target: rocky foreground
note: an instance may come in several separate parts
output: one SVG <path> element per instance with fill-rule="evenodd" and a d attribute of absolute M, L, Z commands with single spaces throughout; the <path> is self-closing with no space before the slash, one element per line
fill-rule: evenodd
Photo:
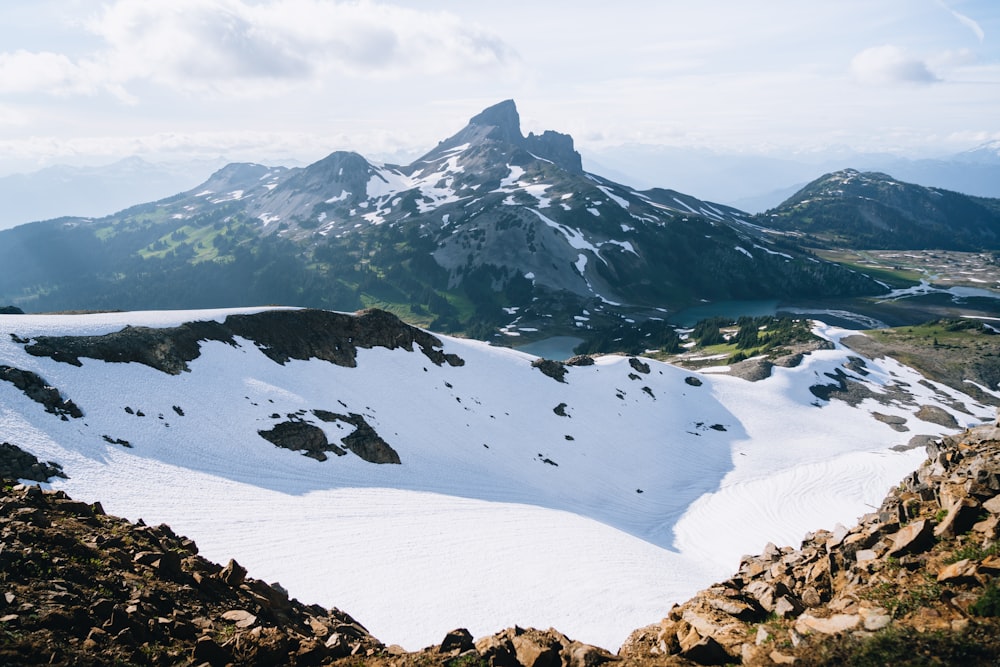
<path fill-rule="evenodd" d="M 294 601 L 280 586 L 253 579 L 233 560 L 223 567 L 199 556 L 196 545 L 163 525 L 154 527 L 105 515 L 101 507 L 69 499 L 64 493 L 7 481 L 0 492 L 0 665 L 109 665 L 485 665 L 500 667 L 589 667 L 613 661 L 623 665 L 770 664 L 922 664 L 1000 665 L 1000 546 L 1000 429 L 991 424 L 930 444 L 928 461 L 890 493 L 879 508 L 852 527 L 808 534 L 799 549 L 769 545 L 763 554 L 744 558 L 736 575 L 672 609 L 660 623 L 637 630 L 616 654 L 571 640 L 555 630 L 511 628 L 476 641 L 464 629 L 448 633 L 439 644 L 411 654 L 378 641 L 347 613 Z M 30 469 L 39 465 L 21 454 L 17 462 Z"/>

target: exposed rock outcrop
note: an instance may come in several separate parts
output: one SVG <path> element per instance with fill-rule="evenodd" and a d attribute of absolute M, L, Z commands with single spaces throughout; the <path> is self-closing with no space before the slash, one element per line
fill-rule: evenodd
<path fill-rule="evenodd" d="M 561 383 L 566 383 L 565 377 L 568 371 L 566 364 L 562 362 L 543 358 L 532 361 L 531 366 L 539 370 L 545 375 L 552 378 Z"/>
<path fill-rule="evenodd" d="M 83 418 L 83 412 L 72 400 L 64 398 L 58 389 L 49 385 L 46 381 L 34 372 L 4 365 L 0 365 L 0 379 L 11 383 L 29 398 L 45 407 L 46 412 L 60 416 L 66 421 L 68 417 L 77 418 Z"/>
<path fill-rule="evenodd" d="M 301 451 L 306 456 L 321 461 L 327 461 L 327 453 L 333 453 L 339 456 L 344 456 L 347 452 L 339 446 L 329 442 L 323 430 L 315 425 L 300 421 L 288 421 L 277 424 L 271 429 L 258 431 L 259 435 L 276 446 L 293 451 Z"/>
<path fill-rule="evenodd" d="M 345 447 L 366 461 L 379 464 L 397 464 L 401 463 L 399 455 L 368 423 L 363 416 L 355 413 L 344 415 L 321 410 L 313 410 L 314 414 L 320 419 L 326 422 L 340 421 L 354 426 L 356 430 L 341 440 Z"/>
<path fill-rule="evenodd" d="M 41 482 L 46 482 L 55 477 L 67 478 L 61 465 L 53 461 L 42 462 L 34 455 L 23 450 L 18 446 L 5 442 L 0 444 L 0 478 L 13 479 L 24 479 Z"/>
<path fill-rule="evenodd" d="M 169 328 L 126 327 L 120 331 L 98 336 L 39 336 L 27 342 L 25 349 L 28 353 L 79 366 L 81 356 L 111 362 L 136 362 L 173 375 L 189 370 L 188 364 L 200 355 L 200 342 L 215 341 L 236 345 L 236 337 L 250 340 L 269 358 L 282 365 L 292 359 L 305 360 L 315 357 L 347 368 L 356 366 L 357 348 L 413 349 L 414 344 L 436 365 L 462 366 L 464 362 L 459 356 L 443 352 L 443 343 L 431 334 L 406 324 L 390 313 L 375 309 L 364 310 L 353 315 L 328 311 L 306 310 L 274 310 L 248 315 L 229 315 L 223 323 L 213 321 L 192 322 Z"/>

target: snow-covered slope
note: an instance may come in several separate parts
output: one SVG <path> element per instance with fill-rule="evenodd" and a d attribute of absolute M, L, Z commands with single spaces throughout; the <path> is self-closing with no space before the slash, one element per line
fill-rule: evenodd
<path fill-rule="evenodd" d="M 992 411 L 945 387 L 923 383 L 915 372 L 887 359 L 850 363 L 845 348 L 814 352 L 798 368 L 776 368 L 774 376 L 757 384 L 718 374 L 699 375 L 658 362 L 606 356 L 589 366 L 549 367 L 538 368 L 528 354 L 444 336 L 430 345 L 408 343 L 405 324 L 383 337 L 404 348 L 369 347 L 352 335 L 335 345 L 337 353 L 357 345 L 353 366 L 284 354 L 280 339 L 203 338 L 185 370 L 170 374 L 147 365 L 102 361 L 79 352 L 46 354 L 43 336 L 99 336 L 131 327 L 173 327 L 192 321 L 234 323 L 245 310 L 0 317 L 0 368 L 33 372 L 80 408 L 82 417 L 49 413 L 7 376 L 0 384 L 0 439 L 62 465 L 69 478 L 52 482 L 78 499 L 101 500 L 108 512 L 165 524 L 197 540 L 207 558 L 235 558 L 258 577 L 280 582 L 302 601 L 345 608 L 382 640 L 414 649 L 439 641 L 446 631 L 463 625 L 479 637 L 510 625 L 554 626 L 578 639 L 615 649 L 632 629 L 660 619 L 671 604 L 735 570 L 740 554 L 761 551 L 766 542 L 797 543 L 807 530 L 853 521 L 923 459 L 923 451 L 891 451 L 915 433 L 937 434 L 947 429 L 913 418 L 919 404 L 939 406 L 964 425 L 987 419 Z M 321 461 L 276 446 L 260 435 L 281 423 L 310 422 L 333 444 L 350 449 L 348 416 L 367 425 L 399 456 L 400 464 L 373 464 L 351 451 Z M 839 371 L 884 400 L 866 399 L 856 406 L 817 399 L 810 386 L 835 383 Z M 317 350 L 331 333 L 304 319 L 296 335 Z M 244 318 L 224 331 L 262 330 L 261 319 Z M 905 417 L 912 433 L 897 433 L 883 416 Z M 286 328 L 314 311 L 284 311 Z"/>

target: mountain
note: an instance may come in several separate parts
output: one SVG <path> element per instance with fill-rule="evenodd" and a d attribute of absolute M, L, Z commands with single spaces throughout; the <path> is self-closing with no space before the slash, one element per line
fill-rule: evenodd
<path fill-rule="evenodd" d="M 1000 166 L 1000 140 L 989 141 L 974 148 L 956 155 L 954 159 L 961 162 L 973 164 L 985 165 Z"/>
<path fill-rule="evenodd" d="M 0 234 L 0 301 L 31 310 L 207 307 L 275 303 L 352 310 L 367 306 L 386 307 L 416 323 L 487 338 L 497 331 L 580 330 L 576 317 L 588 317 L 591 327 L 620 324 L 624 316 L 724 299 L 815 297 L 882 293 L 885 288 L 868 278 L 803 252 L 785 238 L 760 229 L 741 211 L 665 189 L 638 191 L 584 171 L 571 137 L 551 131 L 523 136 L 515 103 L 506 100 L 473 117 L 466 127 L 408 166 L 378 165 L 355 153 L 337 152 L 305 168 L 287 169 L 251 164 L 231 164 L 191 191 L 99 219 L 69 218 L 28 225 Z"/>
<path fill-rule="evenodd" d="M 776 206 L 819 174 L 828 173 L 852 166 L 862 171 L 889 173 L 904 181 L 930 187 L 942 188 L 973 196 L 1000 198 L 1000 160 L 997 156 L 997 142 L 993 141 L 960 153 L 930 158 L 912 159 L 886 153 L 861 153 L 842 147 L 810 152 L 803 152 L 780 158 L 771 156 L 684 147 L 625 145 L 594 150 L 584 154 L 584 162 L 595 171 L 640 188 L 652 187 L 657 184 L 670 183 L 677 189 L 758 214 Z"/>
<path fill-rule="evenodd" d="M 30 173 L 8 175 L 0 178 L 0 201 L 5 202 L 0 215 L 0 230 L 29 222 L 69 215 L 104 216 L 129 206 L 162 198 L 190 188 L 222 165 L 215 161 L 192 161 L 174 164 L 166 163 L 154 164 L 137 157 L 129 157 L 108 165 L 89 167 L 58 165 Z"/>
<path fill-rule="evenodd" d="M 903 183 L 886 174 L 848 169 L 826 175 L 808 184 L 779 206 L 757 217 L 758 223 L 776 229 L 800 234 L 806 243 L 848 248 L 901 249 L 988 250 L 1000 247 L 1000 200 L 971 197 L 951 191 Z"/>
<path fill-rule="evenodd" d="M 731 574 L 744 553 L 759 553 L 767 542 L 794 543 L 808 530 L 851 523 L 924 458 L 915 445 L 993 416 L 986 404 L 886 357 L 868 358 L 839 344 L 844 332 L 824 326 L 816 331 L 831 342 L 754 383 L 719 372 L 693 372 L 648 359 L 618 356 L 584 357 L 563 363 L 415 329 L 382 310 L 350 315 L 318 310 L 246 309 L 219 311 L 0 316 L 0 431 L 3 441 L 31 455 L 27 470 L 52 475 L 51 488 L 151 527 L 163 523 L 197 541 L 202 557 L 222 564 L 231 558 L 306 603 L 345 608 L 378 638 L 413 649 L 436 643 L 451 628 L 466 627 L 479 637 L 516 624 L 558 628 L 581 641 L 614 649 L 633 631 L 706 586 Z"/>

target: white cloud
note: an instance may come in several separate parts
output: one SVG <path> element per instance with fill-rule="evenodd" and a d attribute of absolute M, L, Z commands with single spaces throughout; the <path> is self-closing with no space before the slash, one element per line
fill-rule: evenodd
<path fill-rule="evenodd" d="M 970 29 L 977 38 L 980 43 L 983 43 L 985 39 L 985 33 L 979 23 L 968 16 L 953 9 L 943 0 L 937 0 L 940 5 L 952 14 L 952 16 L 962 24 Z"/>
<path fill-rule="evenodd" d="M 898 47 L 887 45 L 864 49 L 851 60 L 851 71 L 857 80 L 865 84 L 878 85 L 902 83 L 917 84 L 933 83 L 939 80 L 930 70 L 924 61 L 910 56 Z"/>
<path fill-rule="evenodd" d="M 30 52 L 22 50 L 0 53 L 0 93 L 24 93 L 42 90 L 55 94 L 80 93 L 93 90 L 87 81 L 88 76 L 84 69 L 77 65 L 64 55 L 50 52 Z"/>
<path fill-rule="evenodd" d="M 515 64 L 516 56 L 498 37 L 449 13 L 421 11 L 364 1 L 351 3 L 315 0 L 116 0 L 84 23 L 88 31 L 102 40 L 98 49 L 82 54 L 19 51 L 0 54 L 0 92 L 89 93 L 101 89 L 126 102 L 135 101 L 133 90 L 147 82 L 190 93 L 218 93 L 251 97 L 284 93 L 294 86 L 326 87 L 337 77 L 376 77 L 389 79 L 440 74 L 452 75 L 498 73 Z"/>

